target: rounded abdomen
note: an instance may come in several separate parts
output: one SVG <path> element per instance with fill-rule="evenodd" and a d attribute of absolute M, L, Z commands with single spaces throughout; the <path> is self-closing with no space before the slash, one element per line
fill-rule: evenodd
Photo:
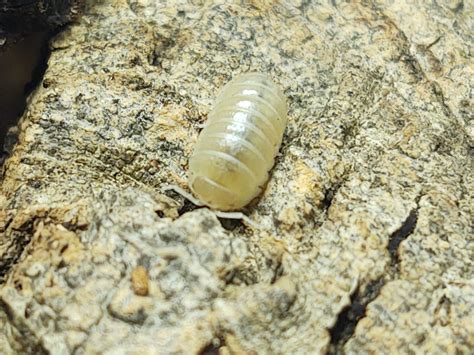
<path fill-rule="evenodd" d="M 287 106 L 285 98 L 280 89 L 266 75 L 257 73 L 248 73 L 236 77 L 225 86 L 220 93 L 212 110 L 209 114 L 207 123 L 200 135 L 189 163 L 189 187 L 201 202 L 215 209 L 223 211 L 241 209 L 260 193 L 268 177 L 268 173 L 274 164 L 274 159 L 280 147 L 287 120 Z"/>

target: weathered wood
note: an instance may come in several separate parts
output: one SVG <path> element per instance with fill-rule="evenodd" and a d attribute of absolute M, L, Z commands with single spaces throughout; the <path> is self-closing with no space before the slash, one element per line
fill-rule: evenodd
<path fill-rule="evenodd" d="M 4 277 L 0 290 L 0 348 L 20 353 L 194 353 L 205 352 L 240 353 L 469 353 L 473 348 L 474 283 L 472 218 L 474 189 L 472 151 L 474 132 L 470 94 L 473 78 L 471 27 L 473 2 L 455 1 L 417 2 L 337 2 L 318 4 L 314 1 L 188 1 L 106 0 L 87 3 L 84 17 L 51 42 L 52 52 L 42 84 L 33 94 L 19 126 L 19 142 L 5 165 L 0 197 L 0 252 Z M 248 71 L 266 72 L 282 87 L 289 102 L 289 121 L 279 156 L 263 195 L 244 211 L 261 229 L 233 224 L 225 231 L 211 210 L 186 206 L 182 198 L 166 189 L 170 184 L 186 188 L 187 161 L 218 90 L 235 75 Z M 143 268 L 140 278 L 148 290 L 137 292 L 137 268 Z"/>

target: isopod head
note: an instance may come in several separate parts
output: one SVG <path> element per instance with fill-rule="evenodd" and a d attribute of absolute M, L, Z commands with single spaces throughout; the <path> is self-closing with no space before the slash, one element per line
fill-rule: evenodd
<path fill-rule="evenodd" d="M 206 205 L 216 210 L 225 211 L 241 209 L 260 193 L 268 178 L 268 174 L 274 163 L 274 159 L 280 147 L 287 120 L 287 105 L 284 95 L 268 76 L 260 73 L 246 73 L 235 78 L 222 88 L 205 126 L 199 137 L 189 163 L 189 187 L 197 198 Z"/>

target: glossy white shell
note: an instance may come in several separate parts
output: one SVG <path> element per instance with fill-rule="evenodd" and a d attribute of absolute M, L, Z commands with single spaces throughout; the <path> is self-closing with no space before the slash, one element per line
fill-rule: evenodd
<path fill-rule="evenodd" d="M 258 73 L 247 73 L 234 78 L 221 91 L 211 112 L 205 127 L 201 133 L 189 162 L 189 187 L 200 201 L 213 208 L 221 211 L 241 209 L 260 193 L 268 177 L 268 173 L 274 164 L 274 159 L 280 147 L 287 120 L 287 105 L 284 95 L 268 76 Z"/>

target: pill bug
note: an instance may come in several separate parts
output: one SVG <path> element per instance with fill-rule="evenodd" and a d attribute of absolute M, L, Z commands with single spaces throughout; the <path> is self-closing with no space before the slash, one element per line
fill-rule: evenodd
<path fill-rule="evenodd" d="M 231 80 L 220 92 L 206 124 L 199 137 L 189 163 L 188 184 L 195 196 L 204 204 L 214 209 L 222 211 L 238 210 L 246 205 L 259 194 L 268 178 L 268 174 L 274 163 L 274 159 L 280 147 L 287 120 L 287 105 L 284 95 L 268 76 L 260 73 L 245 73 Z"/>

